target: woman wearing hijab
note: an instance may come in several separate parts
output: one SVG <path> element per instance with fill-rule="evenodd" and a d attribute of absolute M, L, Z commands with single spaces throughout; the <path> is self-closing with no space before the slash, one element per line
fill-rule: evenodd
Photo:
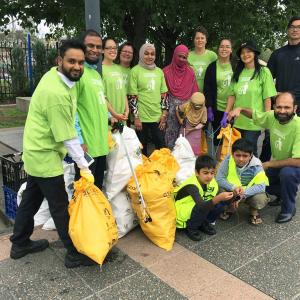
<path fill-rule="evenodd" d="M 173 148 L 176 140 L 179 134 L 180 125 L 176 116 L 176 106 L 180 105 L 189 99 L 193 93 L 198 92 L 198 87 L 195 74 L 192 68 L 188 64 L 187 60 L 189 51 L 185 45 L 180 45 L 175 48 L 171 64 L 163 69 L 166 81 L 168 88 L 168 93 L 169 111 L 166 126 L 165 138 L 166 146 L 171 149 Z"/>
<path fill-rule="evenodd" d="M 258 61 L 258 56 L 260 53 L 256 45 L 253 41 L 247 41 L 240 46 L 237 52 L 237 55 L 240 59 L 235 69 L 230 87 L 229 95 L 226 108 L 221 121 L 221 126 L 226 128 L 228 113 L 235 107 L 249 108 L 258 111 L 269 111 L 271 108 L 271 98 L 277 94 L 273 79 L 270 70 L 266 67 L 261 66 Z M 246 139 L 254 145 L 254 155 L 257 156 L 257 141 L 262 128 L 254 124 L 252 120 L 241 115 L 234 122 L 234 127 L 238 129 L 241 133 L 242 137 Z"/>
<path fill-rule="evenodd" d="M 207 111 L 205 105 L 205 99 L 203 93 L 197 92 L 192 95 L 190 100 L 176 107 L 176 115 L 181 126 L 180 132 L 184 135 L 189 142 L 192 148 L 195 155 L 197 156 L 201 154 L 201 133 L 203 128 L 207 121 Z"/>
<path fill-rule="evenodd" d="M 131 111 L 134 116 L 134 123 L 138 137 L 143 145 L 143 154 L 147 156 L 147 144 L 149 140 L 149 131 L 151 134 L 151 141 L 155 146 L 156 150 L 165 147 L 163 132 L 165 128 L 168 111 L 168 104 L 166 97 L 167 88 L 162 70 L 155 65 L 155 49 L 154 45 L 146 43 L 140 48 L 138 65 L 132 68 L 130 75 L 129 90 L 129 103 Z"/>

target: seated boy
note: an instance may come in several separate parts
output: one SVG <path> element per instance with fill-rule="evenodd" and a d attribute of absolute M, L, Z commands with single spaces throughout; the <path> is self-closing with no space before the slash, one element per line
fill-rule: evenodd
<path fill-rule="evenodd" d="M 219 214 L 223 211 L 223 207 L 218 206 L 219 202 L 231 200 L 233 196 L 233 192 L 224 192 L 217 195 L 218 191 L 218 184 L 214 178 L 216 163 L 209 155 L 204 155 L 197 158 L 195 166 L 195 174 L 190 177 L 174 190 L 174 195 L 176 211 L 176 228 L 186 228 L 186 233 L 189 238 L 195 241 L 201 240 L 200 230 L 210 235 L 217 233 L 210 223 L 215 221 Z"/>
<path fill-rule="evenodd" d="M 216 178 L 217 181 L 220 188 L 234 193 L 234 198 L 239 200 L 234 203 L 235 209 L 237 208 L 240 201 L 244 199 L 250 208 L 250 223 L 254 225 L 262 224 L 262 220 L 259 214 L 259 210 L 266 206 L 269 200 L 265 191 L 268 180 L 263 169 L 261 161 L 253 155 L 253 145 L 245 139 L 239 139 L 232 144 L 232 155 L 227 156 L 220 165 Z"/>

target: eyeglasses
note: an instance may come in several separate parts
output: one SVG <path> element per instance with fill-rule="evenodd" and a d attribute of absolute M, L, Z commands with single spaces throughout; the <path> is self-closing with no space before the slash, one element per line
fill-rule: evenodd
<path fill-rule="evenodd" d="M 131 54 L 132 56 L 133 52 L 129 51 L 126 51 L 122 50 L 121 53 L 130 54 Z"/>
<path fill-rule="evenodd" d="M 95 47 L 97 50 L 101 50 L 102 49 L 102 45 L 87 44 L 86 43 L 86 47 L 94 49 Z"/>
<path fill-rule="evenodd" d="M 294 26 L 295 25 L 290 25 L 289 28 L 291 30 L 300 30 L 300 25 Z"/>
<path fill-rule="evenodd" d="M 108 50 L 117 50 L 117 47 L 113 47 L 109 46 L 111 47 L 106 47 L 103 49 Z"/>

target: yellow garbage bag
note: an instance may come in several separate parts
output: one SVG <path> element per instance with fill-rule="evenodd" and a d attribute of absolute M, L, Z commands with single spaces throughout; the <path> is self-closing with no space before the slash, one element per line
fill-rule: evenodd
<path fill-rule="evenodd" d="M 220 160 L 222 161 L 227 155 L 231 154 L 231 148 L 233 143 L 237 140 L 241 138 L 241 134 L 236 128 L 232 128 L 230 124 L 228 124 L 226 128 L 221 128 L 219 135 L 218 134 L 217 139 L 222 139 L 223 137 L 223 141 L 220 152 Z"/>
<path fill-rule="evenodd" d="M 172 199 L 173 183 L 179 167 L 170 150 L 165 148 L 163 149 L 154 151 L 147 161 L 145 158 L 143 165 L 138 165 L 135 169 L 138 181 L 146 206 L 146 212 L 145 212 L 141 203 L 134 179 L 132 176 L 130 179 L 127 188 L 127 190 L 131 198 L 133 207 L 140 220 L 141 227 L 146 236 L 156 245 L 166 250 L 171 250 L 175 239 L 176 223 L 176 212 L 173 197 Z M 148 222 L 144 220 L 146 215 L 151 217 L 152 221 Z"/>
<path fill-rule="evenodd" d="M 206 136 L 205 132 L 202 128 L 201 136 L 201 140 L 200 155 L 203 155 L 208 153 L 208 148 Z"/>
<path fill-rule="evenodd" d="M 69 234 L 74 245 L 77 251 L 87 256 L 99 264 L 102 264 L 108 252 L 116 243 L 118 239 L 118 232 L 115 219 L 112 213 L 111 206 L 99 188 L 82 178 L 77 181 L 74 184 L 75 191 L 72 200 L 70 201 L 68 210 L 70 215 L 69 228 Z"/>

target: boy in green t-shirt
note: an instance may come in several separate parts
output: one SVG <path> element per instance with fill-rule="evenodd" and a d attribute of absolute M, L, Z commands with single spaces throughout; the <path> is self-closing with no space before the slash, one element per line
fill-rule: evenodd
<path fill-rule="evenodd" d="M 174 196 L 176 211 L 176 228 L 185 228 L 187 236 L 192 240 L 197 241 L 201 240 L 200 230 L 209 235 L 217 234 L 215 230 L 210 223 L 214 222 L 218 216 L 223 210 L 223 205 L 218 205 L 223 201 L 227 201 L 233 198 L 233 192 L 223 192 L 218 195 L 218 185 L 214 177 L 215 173 L 216 163 L 209 155 L 198 156 L 195 165 L 195 174 L 190 177 L 179 186 L 174 189 Z"/>

